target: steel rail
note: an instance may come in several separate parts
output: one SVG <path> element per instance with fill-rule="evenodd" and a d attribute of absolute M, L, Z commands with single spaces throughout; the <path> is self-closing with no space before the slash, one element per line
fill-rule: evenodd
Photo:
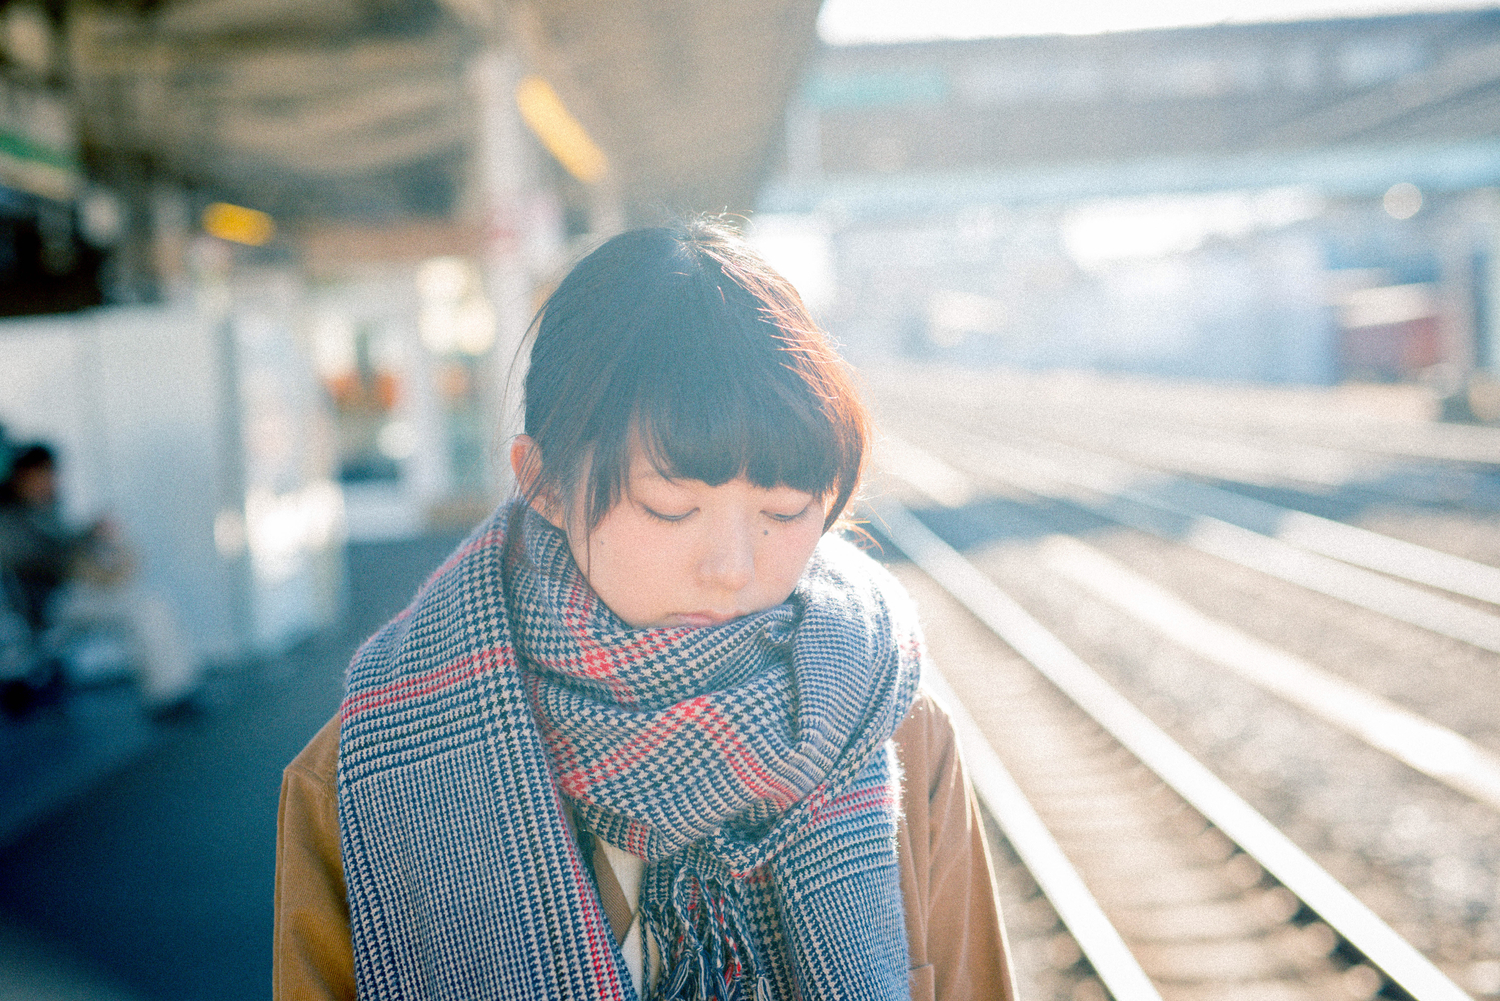
<path fill-rule="evenodd" d="M 1049 448 L 1059 440 L 1102 452 L 1129 455 L 1133 461 L 1149 466 L 1272 486 L 1291 484 L 1321 488 L 1356 488 L 1424 502 L 1451 503 L 1452 486 L 1433 486 L 1400 467 L 1402 457 L 1344 447 L 1331 443 L 1327 432 L 1314 442 L 1286 436 L 1267 441 L 1273 431 L 1255 437 L 1252 429 L 1168 423 L 1172 411 L 1154 411 L 1147 421 L 1146 415 L 1115 412 L 1105 421 L 1097 415 L 1052 409 L 1050 402 L 1027 397 L 984 409 L 970 408 L 948 425 L 961 427 L 1005 425 L 1007 430 L 1045 438 Z M 1470 490 L 1481 490 L 1494 504 L 1495 490 L 1476 481 L 1480 464 L 1435 457 L 1429 460 L 1462 472 Z M 1487 462 L 1493 468 L 1500 445 L 1491 445 Z"/>
<path fill-rule="evenodd" d="M 1039 551 L 1049 566 L 1194 653 L 1232 671 L 1248 681 L 1331 724 L 1426 775 L 1494 809 L 1500 810 L 1500 756 L 1456 733 L 1370 693 L 1306 661 L 1199 612 L 1181 599 L 1074 537 L 1056 536 L 1044 541 Z M 916 447 L 891 438 L 898 464 L 882 467 L 948 507 L 962 507 L 978 495 L 967 475 Z"/>
<path fill-rule="evenodd" d="M 1226 479 L 1239 479 L 1268 484 L 1294 483 L 1322 488 L 1339 488 L 1365 483 L 1389 473 L 1394 460 L 1335 451 L 1297 442 L 1276 441 L 1268 450 L 1267 443 L 1236 441 L 1207 429 L 1173 427 L 1164 431 L 1143 427 L 1121 414 L 1106 423 L 1077 414 L 1007 413 L 999 415 L 1006 436 L 1021 434 L 1042 437 L 1050 443 L 1063 441 L 1117 454 L 1126 454 L 1143 463 L 1166 468 L 1191 470 Z M 958 427 L 996 427 L 996 420 L 949 422 Z"/>
<path fill-rule="evenodd" d="M 1047 678 L 1202 815 L 1254 859 L 1398 988 L 1416 1001 L 1473 1001 L 1470 997 L 1270 823 L 1114 689 L 994 583 L 896 501 L 885 497 L 870 502 L 878 524 L 893 544 Z"/>
<path fill-rule="evenodd" d="M 1139 620 L 1151 626 L 1178 645 L 1228 669 L 1248 681 L 1335 726 L 1430 777 L 1494 809 L 1500 810 L 1500 756 L 1449 730 L 1291 654 L 1199 612 L 1184 601 L 1085 543 L 1067 536 L 1053 536 L 1042 543 L 1042 556 L 1048 566 Z"/>
<path fill-rule="evenodd" d="M 1089 482 L 1070 470 L 1035 454 L 996 443 L 983 445 L 973 444 L 964 449 L 966 460 L 983 468 L 984 474 L 1039 495 L 1067 501 L 1104 518 L 1205 552 L 1343 601 L 1494 653 L 1500 653 L 1500 617 L 1394 578 L 1306 550 L 1219 519 L 1177 510 L 1148 496 L 1127 491 L 1109 492 L 1108 485 Z"/>
<path fill-rule="evenodd" d="M 1079 946 L 1098 977 L 1115 1001 L 1162 1001 L 1159 993 L 1003 763 L 940 672 L 925 672 L 922 683 L 935 696 L 952 719 L 975 792 Z"/>
<path fill-rule="evenodd" d="M 1213 518 L 1340 561 L 1493 604 L 1500 604 L 1500 568 L 1383 535 L 1366 529 L 1261 501 L 1224 489 L 1198 483 L 1075 446 L 1062 446 L 1069 454 L 1067 468 L 1055 461 L 1048 463 L 1057 476 L 1069 478 L 1077 484 L 1184 515 Z M 1055 454 L 1059 448 L 1051 442 L 1047 447 Z"/>
<path fill-rule="evenodd" d="M 982 393 L 977 380 L 968 384 L 976 397 L 999 401 L 986 413 L 1023 411 L 1025 417 L 1048 422 L 1066 419 L 1078 423 L 1098 422 L 1104 416 L 1114 427 L 1126 422 L 1146 430 L 1152 425 L 1205 433 L 1245 441 L 1272 438 L 1278 442 L 1352 454 L 1484 467 L 1496 465 L 1500 450 L 1500 428 L 1359 414 L 1340 407 L 1330 398 L 1315 403 L 1249 398 L 1243 393 L 1202 384 L 1154 385 L 1088 378 L 1069 385 L 1056 380 L 1023 377 L 989 381 L 990 394 Z M 880 387 L 887 392 L 907 392 L 916 382 L 908 377 L 895 385 L 893 379 Z"/>

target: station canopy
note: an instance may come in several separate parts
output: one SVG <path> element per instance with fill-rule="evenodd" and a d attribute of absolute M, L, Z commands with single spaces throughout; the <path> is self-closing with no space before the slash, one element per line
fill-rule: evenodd
<path fill-rule="evenodd" d="M 665 211 L 747 209 L 766 169 L 787 101 L 815 39 L 816 0 L 340 0 L 97 0 L 68 10 L 68 58 L 82 141 L 93 173 L 106 183 L 159 173 L 236 198 L 284 218 L 388 218 L 447 215 L 460 205 L 473 171 L 479 118 L 474 65 L 485 50 L 508 52 L 521 72 L 542 77 L 609 160 L 609 182 L 626 221 L 641 221 Z M 586 188 L 544 155 L 542 164 L 562 187 Z"/>

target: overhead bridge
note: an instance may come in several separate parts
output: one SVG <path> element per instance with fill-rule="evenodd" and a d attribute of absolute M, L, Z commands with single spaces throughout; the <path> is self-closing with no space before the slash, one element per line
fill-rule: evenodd
<path fill-rule="evenodd" d="M 979 202 L 1022 204 L 1176 192 L 1204 192 L 1303 184 L 1341 197 L 1377 195 L 1401 180 L 1429 190 L 1456 190 L 1500 184 L 1500 11 L 1484 10 L 1260 24 L 1233 24 L 1088 35 L 1059 35 L 824 48 L 789 112 L 783 172 L 765 194 L 766 207 L 806 211 L 831 202 L 856 215 L 943 209 Z"/>

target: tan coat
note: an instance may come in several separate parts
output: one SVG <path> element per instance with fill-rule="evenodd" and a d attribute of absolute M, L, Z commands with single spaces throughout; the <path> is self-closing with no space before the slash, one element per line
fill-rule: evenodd
<path fill-rule="evenodd" d="M 898 847 L 909 952 L 912 1001 L 977 999 L 1014 1000 L 1014 986 L 981 822 L 948 716 L 923 694 L 894 736 L 903 771 L 903 814 L 899 822 Z M 338 726 L 336 719 L 326 724 L 284 772 L 278 829 L 273 986 L 276 1001 L 318 1001 L 356 997 L 346 891 L 341 861 L 336 789 Z M 631 918 L 617 882 L 600 852 L 602 905 L 621 938 Z"/>

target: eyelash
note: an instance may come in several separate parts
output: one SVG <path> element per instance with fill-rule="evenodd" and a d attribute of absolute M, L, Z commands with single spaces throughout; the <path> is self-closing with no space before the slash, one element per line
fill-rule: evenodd
<path fill-rule="evenodd" d="M 669 515 L 654 510 L 644 504 L 640 507 L 650 516 L 655 519 L 667 523 L 677 523 L 687 518 L 691 511 L 678 515 Z M 771 512 L 766 512 L 767 516 L 778 523 L 787 524 L 795 522 L 806 514 L 812 505 L 792 514 L 783 514 Z"/>

